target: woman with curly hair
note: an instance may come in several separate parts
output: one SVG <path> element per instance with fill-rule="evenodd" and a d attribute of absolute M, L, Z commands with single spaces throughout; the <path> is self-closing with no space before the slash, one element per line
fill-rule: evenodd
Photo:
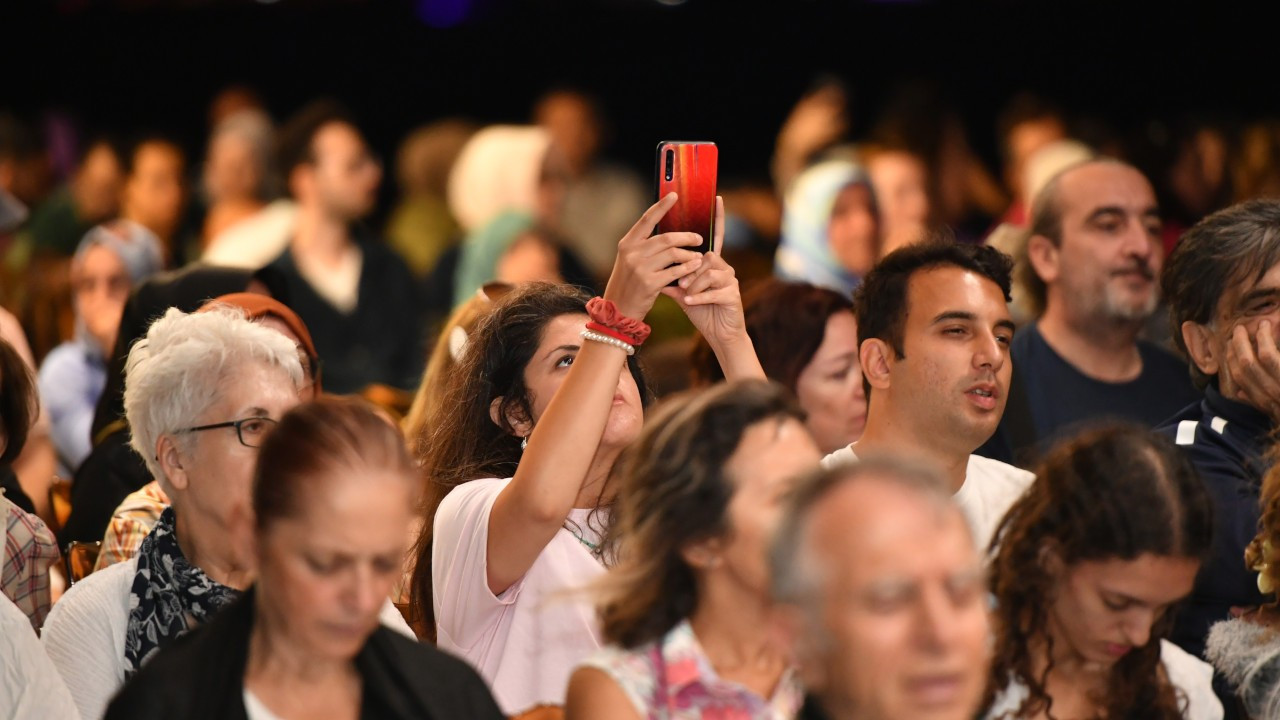
<path fill-rule="evenodd" d="M 1224 713 L 1212 690 L 1210 666 L 1163 639 L 1171 624 L 1170 608 L 1190 592 L 1203 558 L 1210 548 L 1212 508 L 1206 489 L 1185 458 L 1168 442 L 1138 427 L 1116 426 L 1093 430 L 1057 446 L 1044 459 L 1031 490 L 1007 513 L 992 544 L 991 584 L 996 603 L 994 659 L 988 691 L 986 718 L 1129 718 L 1217 720 Z"/>

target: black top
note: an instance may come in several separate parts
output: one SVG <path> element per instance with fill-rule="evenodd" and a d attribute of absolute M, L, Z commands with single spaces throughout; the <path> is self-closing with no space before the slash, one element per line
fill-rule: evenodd
<path fill-rule="evenodd" d="M 1116 383 L 1102 381 L 1086 376 L 1063 358 L 1045 341 L 1034 323 L 1017 332 L 1011 347 L 1011 357 L 1014 372 L 1005 413 L 995 434 L 976 454 L 1028 467 L 1055 441 L 1095 423 L 1108 420 L 1124 420 L 1153 428 L 1199 398 L 1184 362 L 1158 346 L 1139 339 L 1137 346 L 1142 362 L 1142 372 L 1134 380 Z"/>
<path fill-rule="evenodd" d="M 116 509 L 129 494 L 140 489 L 153 479 L 141 456 L 129 446 L 129 430 L 121 423 L 119 429 L 107 435 L 93 447 L 89 455 L 76 471 L 71 490 L 72 509 L 67 521 L 59 535 L 61 545 L 74 541 L 90 542 L 101 541 Z"/>
<path fill-rule="evenodd" d="M 159 652 L 122 689 L 107 709 L 106 720 L 141 720 L 179 718 L 187 720 L 247 720 L 243 684 L 254 617 L 254 593 L 252 589 L 206 624 Z M 471 667 L 458 659 L 380 626 L 370 637 L 354 661 L 362 681 L 361 717 L 381 720 L 438 719 L 464 719 L 502 720 L 503 716 L 485 683 Z"/>
<path fill-rule="evenodd" d="M 357 240 L 363 255 L 356 308 L 349 314 L 343 313 L 315 291 L 299 272 L 291 251 L 287 250 L 268 267 L 278 272 L 290 297 L 290 306 L 306 324 L 321 360 L 326 391 L 339 394 L 360 392 L 368 384 L 379 383 L 408 390 L 416 388 L 425 359 L 421 323 L 421 303 L 415 281 L 403 261 L 379 242 Z"/>

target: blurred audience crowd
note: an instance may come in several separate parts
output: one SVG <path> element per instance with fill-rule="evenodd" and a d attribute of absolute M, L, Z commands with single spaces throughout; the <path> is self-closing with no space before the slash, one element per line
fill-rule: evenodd
<path fill-rule="evenodd" d="M 205 144 L 191 148 L 162 133 L 103 134 L 56 112 L 35 119 L 0 110 L 0 488 L 7 529 L 0 601 L 0 716 L 19 718 L 667 718 L 1280 718 L 1280 467 L 1280 120 L 1199 116 L 1147 123 L 1135 134 L 1029 94 L 1009 98 L 994 129 L 998 168 L 981 159 L 961 115 L 919 87 L 896 93 L 874 117 L 854 118 L 845 87 L 828 80 L 795 102 L 756 177 L 721 176 L 710 253 L 695 233 L 654 233 L 678 197 L 655 197 L 652 180 L 606 158 L 612 109 L 577 88 L 543 94 L 523 124 L 486 125 L 451 116 L 408 131 L 386 167 L 352 109 L 322 98 L 277 118 L 254 89 L 230 86 L 210 101 Z"/>

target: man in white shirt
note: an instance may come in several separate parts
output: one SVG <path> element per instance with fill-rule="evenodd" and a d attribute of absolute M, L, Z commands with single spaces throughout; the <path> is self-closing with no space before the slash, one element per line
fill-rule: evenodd
<path fill-rule="evenodd" d="M 867 424 L 860 440 L 826 457 L 824 467 L 855 460 L 859 454 L 896 455 L 929 461 L 942 470 L 980 548 L 986 549 L 1006 511 L 1034 480 L 1034 475 L 1010 465 L 970 454 L 993 434 L 1003 414 L 1012 370 L 1009 353 L 1015 327 L 1007 307 L 1012 261 L 994 248 L 935 241 L 906 246 L 883 258 L 866 277 L 855 295 L 861 363 L 868 402 Z"/>

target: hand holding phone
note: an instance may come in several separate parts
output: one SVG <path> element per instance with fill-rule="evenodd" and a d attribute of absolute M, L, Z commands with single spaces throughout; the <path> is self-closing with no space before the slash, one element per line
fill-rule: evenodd
<path fill-rule="evenodd" d="M 655 233 L 684 232 L 698 233 L 703 239 L 702 246 L 692 249 L 704 253 L 712 251 L 711 241 L 714 236 L 718 163 L 718 147 L 711 141 L 664 141 L 657 146 L 656 191 L 655 201 L 674 191 L 678 195 L 677 202 L 658 223 Z"/>

